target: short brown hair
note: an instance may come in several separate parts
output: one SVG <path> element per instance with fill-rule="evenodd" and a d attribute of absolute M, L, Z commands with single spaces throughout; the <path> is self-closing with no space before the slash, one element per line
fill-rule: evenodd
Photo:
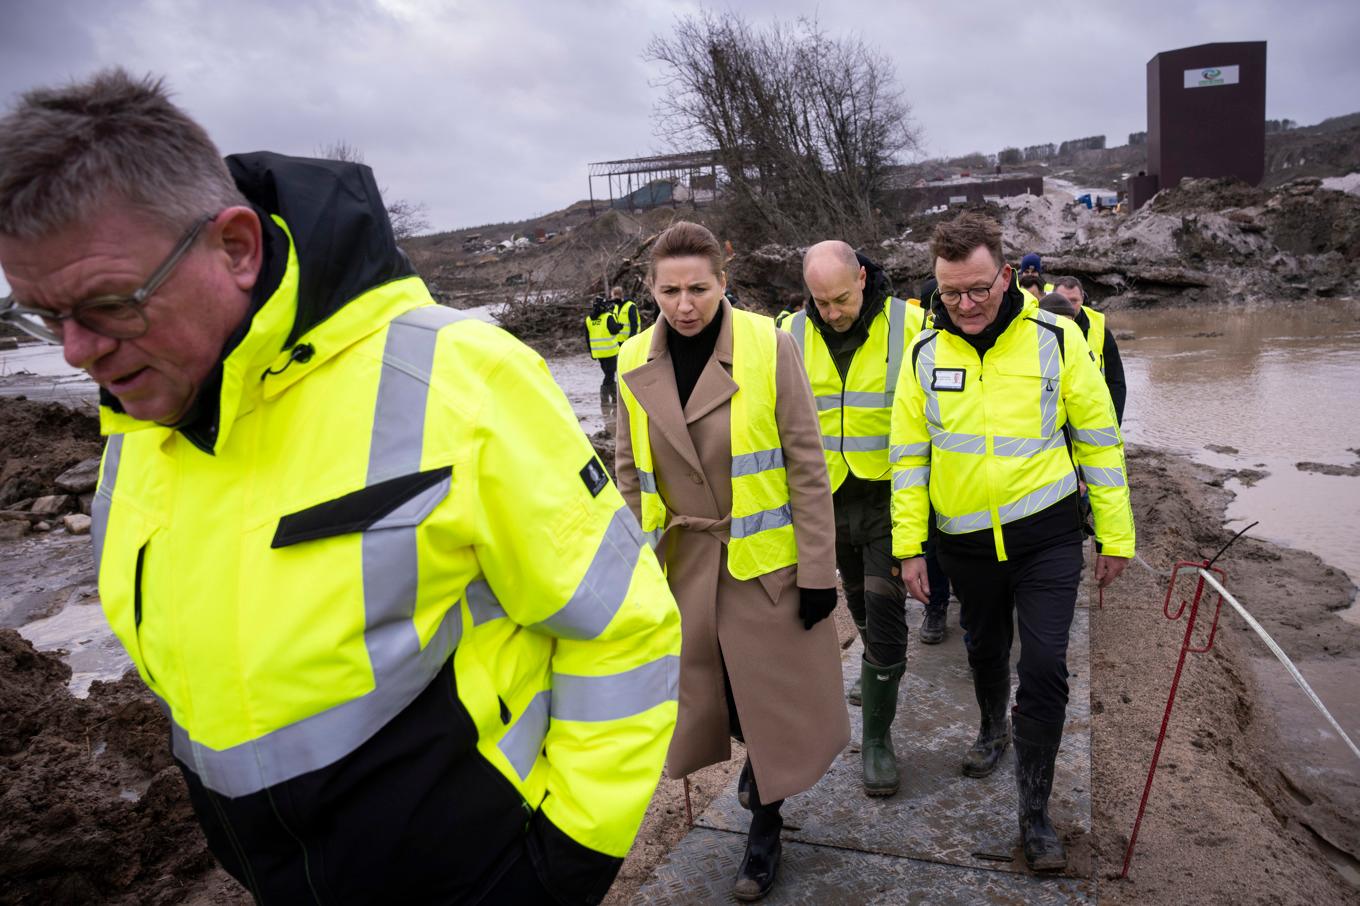
<path fill-rule="evenodd" d="M 1084 298 L 1085 294 L 1084 289 L 1079 279 L 1072 276 L 1063 276 L 1052 279 L 1054 287 L 1062 287 L 1070 289 L 1075 289 L 1081 292 Z"/>
<path fill-rule="evenodd" d="M 980 245 L 986 247 L 999 267 L 1003 264 L 1003 255 L 1000 225 L 990 217 L 972 212 L 965 212 L 953 220 L 939 225 L 932 236 L 930 250 L 933 259 L 939 258 L 949 262 L 965 261 Z"/>
<path fill-rule="evenodd" d="M 647 271 L 647 279 L 649 283 L 654 280 L 656 262 L 670 258 L 696 256 L 708 258 L 715 276 L 722 276 L 724 269 L 724 258 L 722 249 L 715 236 L 704 226 L 692 222 L 680 221 L 673 224 L 659 235 L 651 248 Z"/>
<path fill-rule="evenodd" d="M 207 131 L 171 102 L 163 81 L 149 76 L 137 79 L 119 67 L 103 70 L 84 82 L 28 91 L 0 122 L 0 233 L 28 239 L 49 235 L 91 214 L 95 207 L 115 198 L 176 233 L 198 218 L 245 202 Z"/>

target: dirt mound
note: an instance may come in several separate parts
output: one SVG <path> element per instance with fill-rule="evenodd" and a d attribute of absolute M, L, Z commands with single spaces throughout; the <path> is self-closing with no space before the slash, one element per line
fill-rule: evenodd
<path fill-rule="evenodd" d="M 52 483 L 61 472 L 86 459 L 100 455 L 102 447 L 97 418 L 75 411 L 56 403 L 40 403 L 18 398 L 0 398 L 0 508 L 25 499 L 58 492 Z"/>
<path fill-rule="evenodd" d="M 41 903 L 170 904 L 207 896 L 233 903 L 242 892 L 214 863 L 191 809 L 184 783 L 168 752 L 168 721 L 135 675 L 111 684 L 95 682 L 87 699 L 72 698 L 65 686 L 71 670 L 55 655 L 37 652 L 13 630 L 0 631 L 0 771 L 0 904 Z"/>
<path fill-rule="evenodd" d="M 1269 196 L 1269 191 L 1235 180 L 1202 178 L 1184 179 L 1174 188 L 1159 192 L 1148 205 L 1154 210 L 1163 213 L 1182 213 L 1219 212 L 1263 204 Z"/>

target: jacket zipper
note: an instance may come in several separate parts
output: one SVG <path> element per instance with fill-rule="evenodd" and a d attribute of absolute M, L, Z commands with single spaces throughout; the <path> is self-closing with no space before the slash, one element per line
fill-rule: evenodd
<path fill-rule="evenodd" d="M 148 661 L 144 653 L 141 636 L 141 626 L 143 618 L 143 595 L 142 591 L 143 579 L 144 560 L 147 544 L 143 544 L 138 552 L 135 569 L 134 584 L 134 629 L 139 655 L 141 659 L 143 668 L 146 672 L 148 679 L 154 682 L 154 677 L 150 670 Z"/>

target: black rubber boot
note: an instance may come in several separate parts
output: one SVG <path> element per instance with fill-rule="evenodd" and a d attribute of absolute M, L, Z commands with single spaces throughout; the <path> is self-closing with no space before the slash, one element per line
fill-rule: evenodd
<path fill-rule="evenodd" d="M 736 899 L 743 902 L 759 901 L 769 893 L 775 882 L 780 861 L 782 849 L 780 834 L 783 824 L 779 810 L 783 800 L 770 805 L 757 804 L 754 810 L 745 852 L 734 883 L 733 893 Z"/>
<path fill-rule="evenodd" d="M 899 789 L 899 775 L 891 735 L 892 724 L 896 714 L 899 686 L 906 667 L 905 661 L 889 667 L 878 667 L 864 659 L 861 672 L 863 691 L 862 718 L 863 722 L 861 748 L 864 793 L 872 797 L 893 796 Z"/>
<path fill-rule="evenodd" d="M 938 644 L 944 640 L 946 634 L 947 614 L 947 606 L 942 608 L 927 606 L 920 631 L 920 638 L 922 643 L 931 645 Z"/>
<path fill-rule="evenodd" d="M 1025 859 L 1033 871 L 1054 871 L 1066 868 L 1067 858 L 1063 842 L 1051 823 L 1048 812 L 1048 802 L 1052 788 L 1056 758 L 1062 734 L 1062 725 L 1037 722 L 1018 713 L 1014 715 L 1017 789 L 1018 793 L 1018 819 Z"/>
<path fill-rule="evenodd" d="M 851 688 L 847 694 L 847 701 L 851 704 L 857 706 L 861 706 L 862 702 L 862 673 L 855 680 Z M 862 643 L 867 651 L 866 625 L 855 623 L 856 627 Z"/>
<path fill-rule="evenodd" d="M 1010 729 L 1008 719 L 1010 699 L 1010 678 L 1008 672 L 1002 677 L 980 680 L 975 672 L 973 679 L 975 694 L 980 710 L 980 728 L 975 742 L 963 758 L 962 769 L 964 776 L 979 778 L 990 775 L 996 768 L 1010 740 Z"/>

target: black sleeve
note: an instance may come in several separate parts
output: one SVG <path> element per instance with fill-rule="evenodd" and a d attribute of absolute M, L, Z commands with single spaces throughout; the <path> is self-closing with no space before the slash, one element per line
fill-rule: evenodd
<path fill-rule="evenodd" d="M 1117 420 L 1121 425 L 1124 412 L 1127 390 L 1122 360 L 1113 334 L 1107 326 L 1105 330 L 1104 349 L 1105 378 L 1116 412 Z"/>
<path fill-rule="evenodd" d="M 629 332 L 631 337 L 637 335 L 640 331 L 640 318 L 638 306 L 633 304 L 628 307 Z"/>

